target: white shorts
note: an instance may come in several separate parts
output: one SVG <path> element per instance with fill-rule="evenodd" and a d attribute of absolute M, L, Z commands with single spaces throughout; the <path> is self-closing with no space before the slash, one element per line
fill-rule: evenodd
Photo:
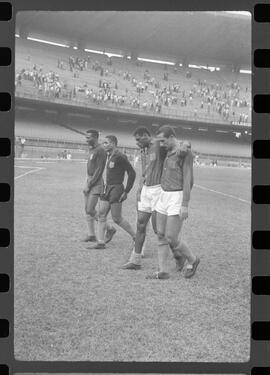
<path fill-rule="evenodd" d="M 160 185 L 150 186 L 143 185 L 140 197 L 140 201 L 138 201 L 138 209 L 139 211 L 151 213 L 156 210 L 156 206 L 160 196 L 162 190 Z"/>
<path fill-rule="evenodd" d="M 164 191 L 162 190 L 158 201 L 156 207 L 156 211 L 161 214 L 168 216 L 177 215 L 179 215 L 182 204 L 183 195 L 183 191 Z"/>

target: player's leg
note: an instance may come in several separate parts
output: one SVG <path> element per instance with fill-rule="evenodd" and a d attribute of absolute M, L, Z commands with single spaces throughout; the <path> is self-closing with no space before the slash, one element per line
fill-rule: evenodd
<path fill-rule="evenodd" d="M 158 238 L 158 254 L 159 270 L 160 272 L 165 274 L 169 274 L 168 264 L 168 260 L 170 253 L 168 242 L 165 236 L 166 230 L 167 224 L 168 226 L 167 220 L 167 216 L 163 214 L 157 212 L 156 217 L 156 227 Z"/>
<path fill-rule="evenodd" d="M 137 254 L 142 254 L 143 246 L 144 248 L 145 243 L 147 228 L 149 221 L 150 217 L 152 216 L 153 210 L 152 194 L 151 187 L 149 187 L 143 186 L 142 190 L 141 191 L 140 197 L 137 203 L 137 227 L 135 244 L 134 251 Z"/>
<path fill-rule="evenodd" d="M 141 269 L 141 256 L 143 245 L 145 240 L 147 223 L 148 223 L 152 213 L 151 207 L 151 203 L 150 198 L 148 193 L 150 188 L 143 186 L 140 193 L 137 197 L 138 201 L 137 202 L 137 222 L 136 235 L 134 247 L 129 260 L 126 264 L 124 264 L 122 268 L 127 269 Z"/>
<path fill-rule="evenodd" d="M 178 238 L 181 233 L 182 228 L 183 224 L 183 220 L 181 220 L 179 215 L 181 207 L 182 201 L 182 192 L 175 192 L 170 194 L 168 201 L 168 219 L 167 224 L 166 237 L 169 243 L 172 250 L 177 263 L 179 269 L 183 268 L 184 262 L 181 261 L 180 256 L 184 257 L 188 261 L 187 268 L 185 273 L 185 277 L 189 277 L 193 276 L 200 261 L 198 257 L 196 257 L 182 240 L 180 235 L 180 241 Z"/>
<path fill-rule="evenodd" d="M 100 199 L 99 203 L 98 212 L 98 219 L 97 232 L 97 236 L 98 242 L 96 248 L 99 249 L 103 249 L 106 247 L 105 244 L 105 236 L 107 228 L 107 216 L 110 210 L 110 204 L 107 200 Z"/>
<path fill-rule="evenodd" d="M 142 249 L 145 242 L 147 226 L 151 216 L 151 213 L 139 211 L 137 213 L 137 227 L 135 241 L 134 247 L 134 251 L 136 254 L 140 254 L 142 253 Z"/>
<path fill-rule="evenodd" d="M 168 279 L 169 277 L 169 272 L 168 261 L 170 253 L 170 250 L 168 242 L 165 236 L 167 223 L 167 217 L 166 215 L 159 212 L 157 212 L 156 219 L 156 224 L 158 240 L 158 257 L 159 271 L 152 275 L 150 275 L 146 278 L 154 279 L 152 278 L 161 279 Z"/>
<path fill-rule="evenodd" d="M 147 223 L 148 223 L 151 216 L 151 213 L 138 211 L 137 214 L 137 228 L 134 247 L 129 260 L 129 261 L 121 267 L 124 269 L 140 269 L 141 267 L 141 256 L 143 245 L 145 240 Z"/>
<path fill-rule="evenodd" d="M 149 229 L 149 220 L 148 223 L 146 225 L 145 235 L 145 239 L 143 243 L 141 254 L 141 257 L 144 258 L 146 253 L 146 249 L 148 245 L 148 241 Z"/>
<path fill-rule="evenodd" d="M 156 186 L 151 188 L 150 201 L 151 210 L 152 214 L 151 219 L 152 227 L 155 234 L 157 234 L 156 221 L 156 206 L 160 196 L 161 192 L 162 191 L 160 186 Z M 143 258 L 145 254 L 145 250 L 147 243 L 147 233 L 149 229 L 149 224 L 147 224 L 145 241 L 144 242 L 142 249 L 142 256 Z"/>
<path fill-rule="evenodd" d="M 90 193 L 84 195 L 85 203 L 85 208 L 86 218 L 88 229 L 88 235 L 85 239 L 86 243 L 88 241 L 96 241 L 95 230 L 96 208 L 95 210 L 98 201 L 99 195 L 97 194 L 93 194 L 90 190 Z"/>
<path fill-rule="evenodd" d="M 105 243 L 109 243 L 112 239 L 116 232 L 116 230 L 113 226 L 108 223 L 107 218 L 108 213 L 107 213 L 105 222 L 106 222 L 105 240 Z M 106 193 L 104 193 L 104 191 L 101 193 L 101 197 L 100 202 L 103 200 L 108 201 L 110 204 L 109 199 L 110 191 L 110 187 L 107 187 L 106 189 Z M 98 218 L 97 219 L 98 221 Z"/>
<path fill-rule="evenodd" d="M 167 217 L 167 222 L 166 237 L 175 259 L 178 271 L 181 271 L 183 268 L 187 259 L 187 258 L 183 252 L 179 248 L 180 241 L 179 238 L 181 238 L 181 232 L 183 224 L 183 220 L 180 219 L 179 215 L 172 215 Z"/>
<path fill-rule="evenodd" d="M 157 230 L 156 217 L 157 213 L 158 212 L 154 211 L 152 213 L 151 221 L 153 230 L 155 234 L 157 234 Z"/>
<path fill-rule="evenodd" d="M 123 218 L 122 213 L 122 203 L 118 202 L 113 202 L 115 203 L 111 203 L 111 213 L 113 221 L 130 235 L 135 242 L 135 237 L 136 235 L 132 227 L 129 222 L 125 219 Z"/>

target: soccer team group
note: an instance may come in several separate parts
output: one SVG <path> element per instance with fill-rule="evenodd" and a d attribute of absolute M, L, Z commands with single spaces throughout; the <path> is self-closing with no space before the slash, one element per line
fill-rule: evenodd
<path fill-rule="evenodd" d="M 99 134 L 97 130 L 91 129 L 86 132 L 86 138 L 89 148 L 89 155 L 87 165 L 87 180 L 84 188 L 85 210 L 89 234 L 83 241 L 96 243 L 90 249 L 104 249 L 116 232 L 115 228 L 106 221 L 110 210 L 113 221 L 130 235 L 134 244 L 129 260 L 122 268 L 128 270 L 137 270 L 141 268 L 142 257 L 147 230 L 147 225 L 151 218 L 153 230 L 157 236 L 158 260 L 158 271 L 146 277 L 150 279 L 166 279 L 170 278 L 169 260 L 172 253 L 179 272 L 183 270 L 186 278 L 192 277 L 195 273 L 200 261 L 192 252 L 183 240 L 181 234 L 183 223 L 188 218 L 188 209 L 193 181 L 193 156 L 190 143 L 186 141 L 179 142 L 172 127 L 165 125 L 160 127 L 153 138 L 147 127 L 139 127 L 134 131 L 133 135 L 141 153 L 142 175 L 137 193 L 137 227 L 135 231 L 130 224 L 122 215 L 122 206 L 134 184 L 136 176 L 136 172 L 125 154 L 119 151 L 117 147 L 118 141 L 114 135 L 106 135 L 103 145 L 99 143 Z M 122 183 L 127 173 L 126 186 Z M 95 222 L 97 222 L 97 227 L 95 232 Z"/>

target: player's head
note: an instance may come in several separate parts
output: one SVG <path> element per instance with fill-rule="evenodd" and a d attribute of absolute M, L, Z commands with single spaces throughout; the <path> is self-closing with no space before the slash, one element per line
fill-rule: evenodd
<path fill-rule="evenodd" d="M 89 146 L 95 146 L 98 142 L 99 136 L 99 132 L 97 130 L 93 129 L 90 129 L 86 131 L 86 140 Z"/>
<path fill-rule="evenodd" d="M 136 128 L 133 134 L 134 137 L 136 142 L 137 146 L 141 148 L 148 147 L 151 142 L 152 139 L 151 134 L 148 128 L 141 126 L 143 127 L 140 127 Z"/>
<path fill-rule="evenodd" d="M 109 152 L 116 148 L 118 143 L 118 140 L 116 136 L 112 135 L 107 135 L 109 136 L 106 136 L 104 141 L 103 144 L 106 151 Z"/>
<path fill-rule="evenodd" d="M 156 139 L 159 140 L 160 144 L 160 146 L 166 148 L 164 149 L 170 150 L 174 148 L 176 144 L 176 135 L 175 131 L 172 127 L 167 125 L 164 125 L 160 127 L 156 133 Z"/>

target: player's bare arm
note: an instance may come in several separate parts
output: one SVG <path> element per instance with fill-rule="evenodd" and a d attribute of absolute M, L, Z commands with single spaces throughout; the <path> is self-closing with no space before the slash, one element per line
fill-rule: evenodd
<path fill-rule="evenodd" d="M 183 197 L 182 206 L 180 212 L 180 218 L 184 220 L 188 218 L 188 207 L 190 199 L 190 195 L 192 183 L 193 169 L 193 157 L 192 152 L 188 151 L 183 163 Z"/>
<path fill-rule="evenodd" d="M 123 158 L 123 162 L 125 167 L 125 171 L 127 172 L 128 177 L 126 187 L 123 193 L 120 198 L 119 202 L 122 202 L 127 199 L 127 196 L 134 184 L 136 176 L 136 173 L 134 169 L 130 163 L 127 158 Z"/>

